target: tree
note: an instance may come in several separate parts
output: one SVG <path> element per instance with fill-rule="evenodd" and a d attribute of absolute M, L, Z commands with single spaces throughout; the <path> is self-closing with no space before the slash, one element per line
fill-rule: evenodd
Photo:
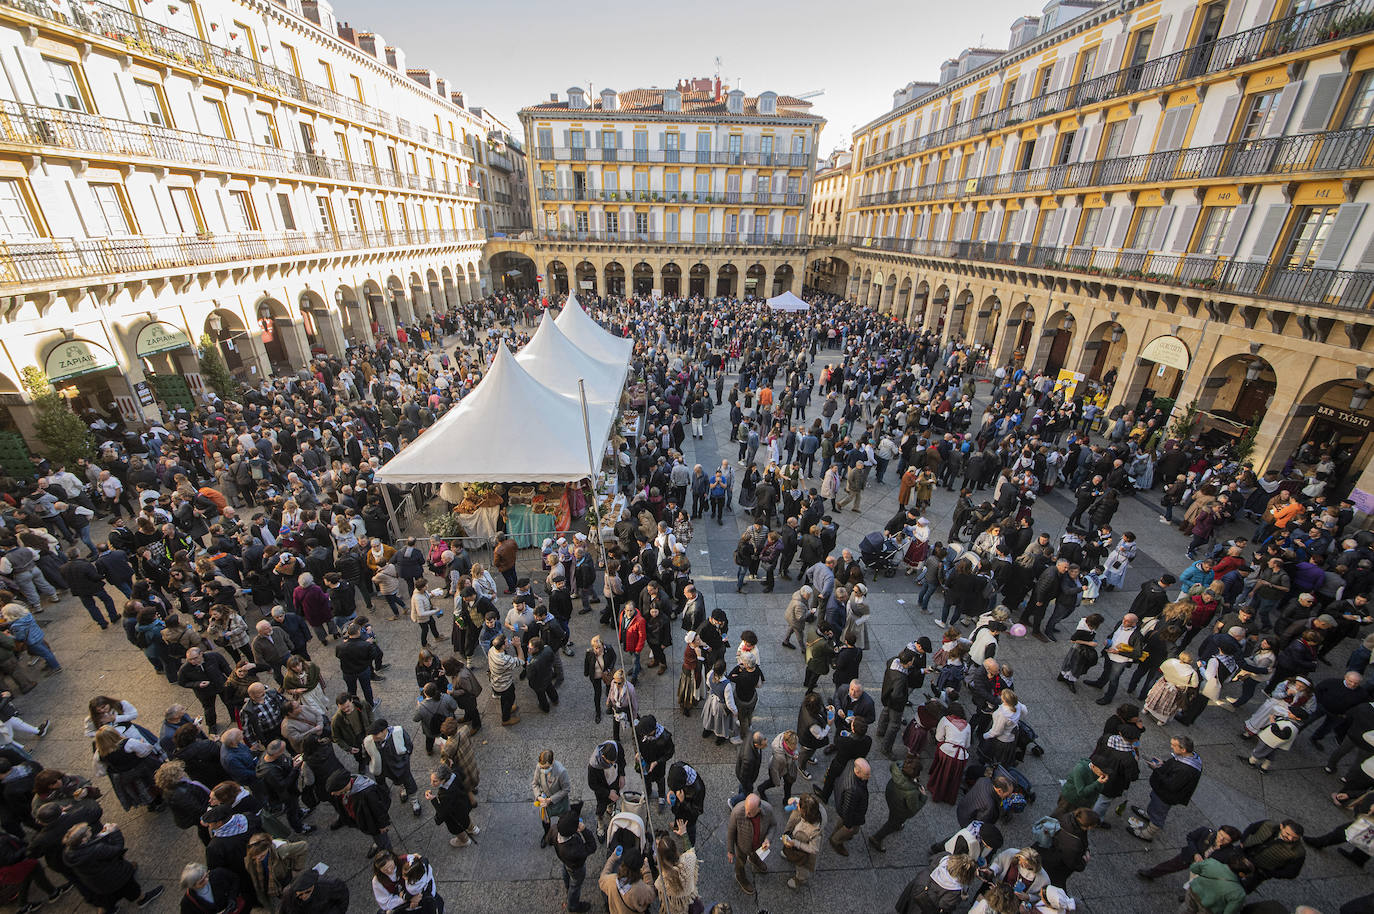
<path fill-rule="evenodd" d="M 1170 428 L 1170 436 L 1178 440 L 1187 439 L 1192 435 L 1199 411 L 1197 401 L 1193 400 L 1181 408 L 1176 404 L 1173 423 Z"/>
<path fill-rule="evenodd" d="M 1254 450 L 1260 426 L 1262 416 L 1256 416 L 1233 447 L 1235 458 L 1238 463 L 1244 463 L 1249 460 Z"/>
<path fill-rule="evenodd" d="M 79 459 L 93 457 L 94 443 L 86 422 L 73 412 L 63 396 L 53 388 L 46 375 L 35 366 L 27 366 L 21 372 L 22 383 L 33 404 L 35 434 L 54 465 L 74 466 Z"/>
<path fill-rule="evenodd" d="M 202 374 L 214 390 L 223 398 L 232 399 L 236 397 L 239 391 L 239 385 L 228 369 L 223 359 L 218 346 L 208 334 L 203 334 L 199 342 L 198 353 Z"/>

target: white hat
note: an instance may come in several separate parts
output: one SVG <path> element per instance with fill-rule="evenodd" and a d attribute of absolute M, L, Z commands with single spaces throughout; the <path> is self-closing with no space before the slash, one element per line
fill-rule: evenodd
<path fill-rule="evenodd" d="M 545 538 L 542 544 L 542 548 L 547 548 L 553 544 L 553 540 L 550 538 Z"/>

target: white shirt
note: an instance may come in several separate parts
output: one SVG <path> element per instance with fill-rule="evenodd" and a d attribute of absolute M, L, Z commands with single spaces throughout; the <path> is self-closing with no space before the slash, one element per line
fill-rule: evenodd
<path fill-rule="evenodd" d="M 1128 629 L 1123 626 L 1119 626 L 1112 634 L 1108 645 L 1108 649 L 1124 645 L 1128 643 L 1131 637 L 1135 633 L 1136 629 L 1135 627 Z M 1132 658 L 1109 652 L 1107 656 L 1111 661 L 1119 663 L 1128 663 Z"/>

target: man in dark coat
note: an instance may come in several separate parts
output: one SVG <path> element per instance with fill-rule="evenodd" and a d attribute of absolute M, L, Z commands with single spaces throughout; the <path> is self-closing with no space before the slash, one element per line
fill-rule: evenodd
<path fill-rule="evenodd" d="M 66 550 L 67 561 L 61 566 L 61 575 L 65 579 L 72 594 L 78 598 L 93 620 L 104 630 L 112 623 L 119 624 L 120 618 L 113 601 L 105 588 L 105 578 L 96 565 L 82 556 L 76 547 L 71 547 Z M 104 606 L 108 621 L 102 616 L 96 601 Z"/>
<path fill-rule="evenodd" d="M 369 859 L 380 849 L 391 850 L 392 844 L 389 834 L 391 822 L 389 816 L 390 795 L 388 791 L 363 774 L 350 775 L 342 770 L 331 775 L 326 786 L 330 794 L 338 799 L 342 807 L 346 824 L 351 824 L 360 831 L 372 837 L 373 842 L 366 855 Z"/>
<path fill-rule="evenodd" d="M 956 806 L 956 818 L 961 828 L 966 827 L 971 822 L 995 823 L 1000 816 L 1002 801 L 1013 793 L 1015 788 L 1012 782 L 1004 776 L 998 776 L 994 778 L 985 776 L 981 778 L 960 797 Z"/>
<path fill-rule="evenodd" d="M 94 903 L 94 899 L 90 896 L 63 858 L 63 837 L 74 826 L 85 822 L 95 833 L 100 830 L 103 810 L 96 800 L 81 800 L 65 807 L 55 802 L 46 803 L 39 807 L 35 814 L 37 830 L 30 836 L 27 851 L 29 857 L 40 860 L 53 871 L 63 876 L 76 885 L 88 902 Z"/>
<path fill-rule="evenodd" d="M 233 807 L 226 804 L 209 806 L 201 816 L 200 824 L 209 830 L 211 837 L 205 848 L 205 863 L 208 869 L 224 868 L 238 876 L 242 890 L 247 895 L 250 907 L 254 902 L 251 878 L 247 870 L 246 859 L 247 847 L 253 831 L 245 814 L 234 812 Z"/>
<path fill-rule="evenodd" d="M 597 848 L 597 839 L 581 819 L 581 803 L 575 805 L 555 822 L 551 823 L 547 838 L 563 867 L 562 877 L 566 892 L 566 909 L 574 914 L 582 914 L 591 910 L 591 904 L 581 900 L 580 892 L 586 875 L 585 862 Z"/>
<path fill-rule="evenodd" d="M 871 773 L 869 763 L 864 758 L 856 758 L 836 781 L 835 808 L 840 819 L 829 840 L 830 846 L 841 856 L 849 856 L 845 844 L 863 825 L 866 819 L 869 800 L 868 783 Z"/>
<path fill-rule="evenodd" d="M 541 712 L 549 713 L 552 705 L 559 704 L 559 697 L 555 685 L 555 654 L 553 648 L 543 642 L 541 638 L 532 638 L 527 647 L 529 658 L 526 668 L 527 683 L 534 693 Z"/>
<path fill-rule="evenodd" d="M 113 909 L 120 899 L 135 901 L 142 908 L 164 893 L 163 886 L 157 886 L 144 893 L 135 877 L 136 865 L 125 859 L 125 839 L 117 825 L 111 822 L 98 832 L 85 824 L 77 824 L 64 840 L 63 860 L 75 877 L 84 897 L 98 899 L 92 903 L 99 907 Z"/>
<path fill-rule="evenodd" d="M 280 914 L 349 914 L 349 891 L 343 880 L 333 876 L 320 874 L 312 868 L 301 873 L 281 897 Z"/>
<path fill-rule="evenodd" d="M 1200 780 L 1202 765 L 1200 757 L 1195 751 L 1192 740 L 1186 736 L 1176 736 L 1171 739 L 1171 756 L 1165 760 L 1152 759 L 1148 763 L 1153 770 L 1149 781 L 1151 794 L 1146 808 L 1131 807 L 1135 815 L 1129 820 L 1129 829 L 1134 836 L 1150 842 L 1162 828 L 1172 806 L 1188 804 Z"/>
<path fill-rule="evenodd" d="M 216 698 L 224 705 L 232 717 L 235 709 L 230 703 L 225 691 L 228 680 L 234 671 L 228 660 L 216 651 L 205 651 L 200 648 L 191 648 L 187 651 L 186 660 L 177 673 L 177 683 L 192 690 L 204 709 L 206 724 L 212 732 L 218 729 Z"/>
<path fill-rule="evenodd" d="M 431 788 L 424 793 L 435 809 L 435 823 L 444 826 L 451 833 L 450 844 L 454 848 L 466 846 L 470 841 L 470 836 L 479 830 L 470 822 L 471 800 L 470 788 L 463 780 L 461 771 L 442 765 L 431 775 Z"/>
<path fill-rule="evenodd" d="M 768 741 L 762 732 L 754 731 L 750 739 L 742 741 L 738 748 L 735 769 L 739 791 L 729 799 L 728 803 L 732 808 L 752 791 L 761 770 L 764 752 L 768 746 Z"/>

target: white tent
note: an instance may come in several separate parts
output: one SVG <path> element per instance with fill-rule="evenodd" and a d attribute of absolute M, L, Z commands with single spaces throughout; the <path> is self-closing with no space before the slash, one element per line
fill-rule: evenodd
<path fill-rule="evenodd" d="M 576 399 L 578 395 L 577 380 L 584 379 L 589 402 L 618 404 L 628 366 L 624 359 L 617 363 L 609 363 L 599 360 L 573 344 L 546 310 L 535 334 L 516 356 L 516 360 L 528 373 L 542 384 Z"/>
<path fill-rule="evenodd" d="M 575 391 L 571 397 L 549 388 L 530 374 L 502 343 L 486 376 L 479 385 L 400 453 L 382 466 L 376 477 L 387 483 L 498 482 L 571 482 L 590 476 L 580 402 Z M 593 402 L 589 396 L 588 410 L 594 457 L 599 463 L 615 414 L 614 403 Z"/>
<path fill-rule="evenodd" d="M 789 290 L 777 296 L 767 299 L 767 304 L 770 309 L 791 312 L 809 310 L 809 304 L 801 299 Z"/>
<path fill-rule="evenodd" d="M 574 345 L 601 361 L 616 364 L 627 364 L 634 347 L 633 340 L 618 337 L 603 328 L 584 311 L 574 295 L 570 295 L 564 304 L 561 313 L 556 321 L 558 327 Z"/>

